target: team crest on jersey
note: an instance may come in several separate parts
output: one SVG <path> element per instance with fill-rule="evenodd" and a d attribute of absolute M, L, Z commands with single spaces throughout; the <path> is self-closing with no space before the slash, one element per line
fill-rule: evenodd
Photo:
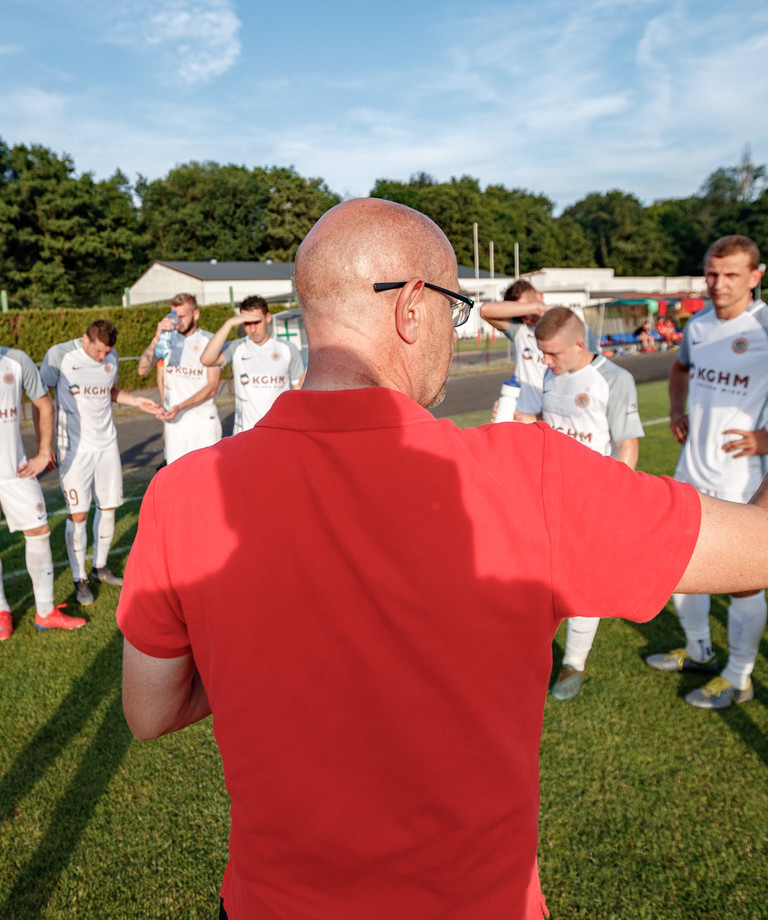
<path fill-rule="evenodd" d="M 39 517 L 45 513 L 45 507 L 43 502 L 38 501 L 35 506 L 36 512 Z"/>
<path fill-rule="evenodd" d="M 198 344 L 192 346 L 191 350 L 196 353 L 200 351 L 202 346 Z"/>
<path fill-rule="evenodd" d="M 732 350 L 737 354 L 743 354 L 747 351 L 749 347 L 749 343 L 747 339 L 743 337 L 740 337 L 735 339 L 732 343 Z"/>
<path fill-rule="evenodd" d="M 107 363 L 105 363 L 101 366 L 103 367 L 103 371 L 108 374 L 111 373 L 112 369 L 111 365 Z"/>
<path fill-rule="evenodd" d="M 590 396 L 586 393 L 580 393 L 575 396 L 574 402 L 577 407 L 581 409 L 584 409 L 588 407 L 590 403 Z"/>
<path fill-rule="evenodd" d="M 70 393 L 74 396 L 78 396 L 80 392 L 80 388 L 78 384 L 72 384 L 69 388 Z"/>
<path fill-rule="evenodd" d="M 279 361 L 280 359 L 280 353 L 276 352 L 271 353 L 271 355 L 272 361 Z"/>
<path fill-rule="evenodd" d="M 8 385 L 12 385 L 14 382 L 14 377 L 12 373 L 9 372 L 3 375 L 3 382 Z"/>
<path fill-rule="evenodd" d="M 522 352 L 522 356 L 524 360 L 532 360 L 534 356 L 533 350 L 529 347 L 525 347 Z"/>

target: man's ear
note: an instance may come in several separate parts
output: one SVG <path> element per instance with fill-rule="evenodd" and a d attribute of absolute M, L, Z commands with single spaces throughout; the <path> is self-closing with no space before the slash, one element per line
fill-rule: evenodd
<path fill-rule="evenodd" d="M 418 334 L 424 308 L 423 294 L 424 284 L 423 280 L 414 277 L 400 290 L 395 307 L 395 318 L 397 334 L 408 344 L 415 344 L 418 338 Z"/>

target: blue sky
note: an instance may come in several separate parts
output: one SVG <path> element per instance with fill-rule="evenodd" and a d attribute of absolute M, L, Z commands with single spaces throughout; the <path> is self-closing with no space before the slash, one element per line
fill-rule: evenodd
<path fill-rule="evenodd" d="M 535 2 L 455 2 L 390 0 L 374 7 L 348 2 L 249 3 L 229 0 L 0 0 L 0 136 L 6 144 L 39 143 L 73 157 L 77 171 L 105 178 L 119 167 L 129 176 L 163 177 L 176 163 L 206 160 L 251 166 L 292 165 L 304 176 L 321 176 L 341 196 L 367 195 L 378 177 L 404 180 L 422 170 L 442 181 L 462 175 L 548 195 L 560 210 L 590 192 L 621 188 L 645 201 L 693 194 L 714 168 L 736 165 L 747 142 L 755 164 L 768 163 L 768 3 L 658 0 L 539 0 Z"/>

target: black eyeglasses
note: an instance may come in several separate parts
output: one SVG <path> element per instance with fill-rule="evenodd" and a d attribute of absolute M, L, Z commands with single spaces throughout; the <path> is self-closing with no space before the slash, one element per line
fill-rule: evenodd
<path fill-rule="evenodd" d="M 474 301 L 464 295 L 424 281 L 424 286 L 452 298 L 450 306 L 454 328 L 461 326 L 468 320 Z M 386 282 L 373 284 L 374 291 L 379 292 L 403 288 L 409 282 L 401 281 L 399 282 Z"/>

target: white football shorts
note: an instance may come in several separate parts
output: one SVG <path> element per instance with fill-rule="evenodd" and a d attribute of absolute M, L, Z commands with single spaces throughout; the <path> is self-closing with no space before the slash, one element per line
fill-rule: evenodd
<path fill-rule="evenodd" d="M 116 441 L 108 448 L 101 451 L 77 451 L 73 454 L 62 454 L 59 461 L 60 483 L 69 514 L 89 511 L 93 496 L 97 507 L 104 509 L 116 508 L 124 504 L 123 493 L 122 470 L 118 445 Z"/>
<path fill-rule="evenodd" d="M 174 422 L 166 423 L 164 427 L 165 438 L 164 450 L 167 464 L 196 449 L 211 446 L 221 440 L 222 430 L 221 421 L 217 414 L 214 418 L 197 420 L 192 423 L 180 424 Z"/>
<path fill-rule="evenodd" d="M 14 532 L 32 530 L 47 524 L 47 514 L 43 494 L 37 478 L 16 478 L 8 480 L 0 480 L 0 507 L 6 520 L 9 531 Z"/>

